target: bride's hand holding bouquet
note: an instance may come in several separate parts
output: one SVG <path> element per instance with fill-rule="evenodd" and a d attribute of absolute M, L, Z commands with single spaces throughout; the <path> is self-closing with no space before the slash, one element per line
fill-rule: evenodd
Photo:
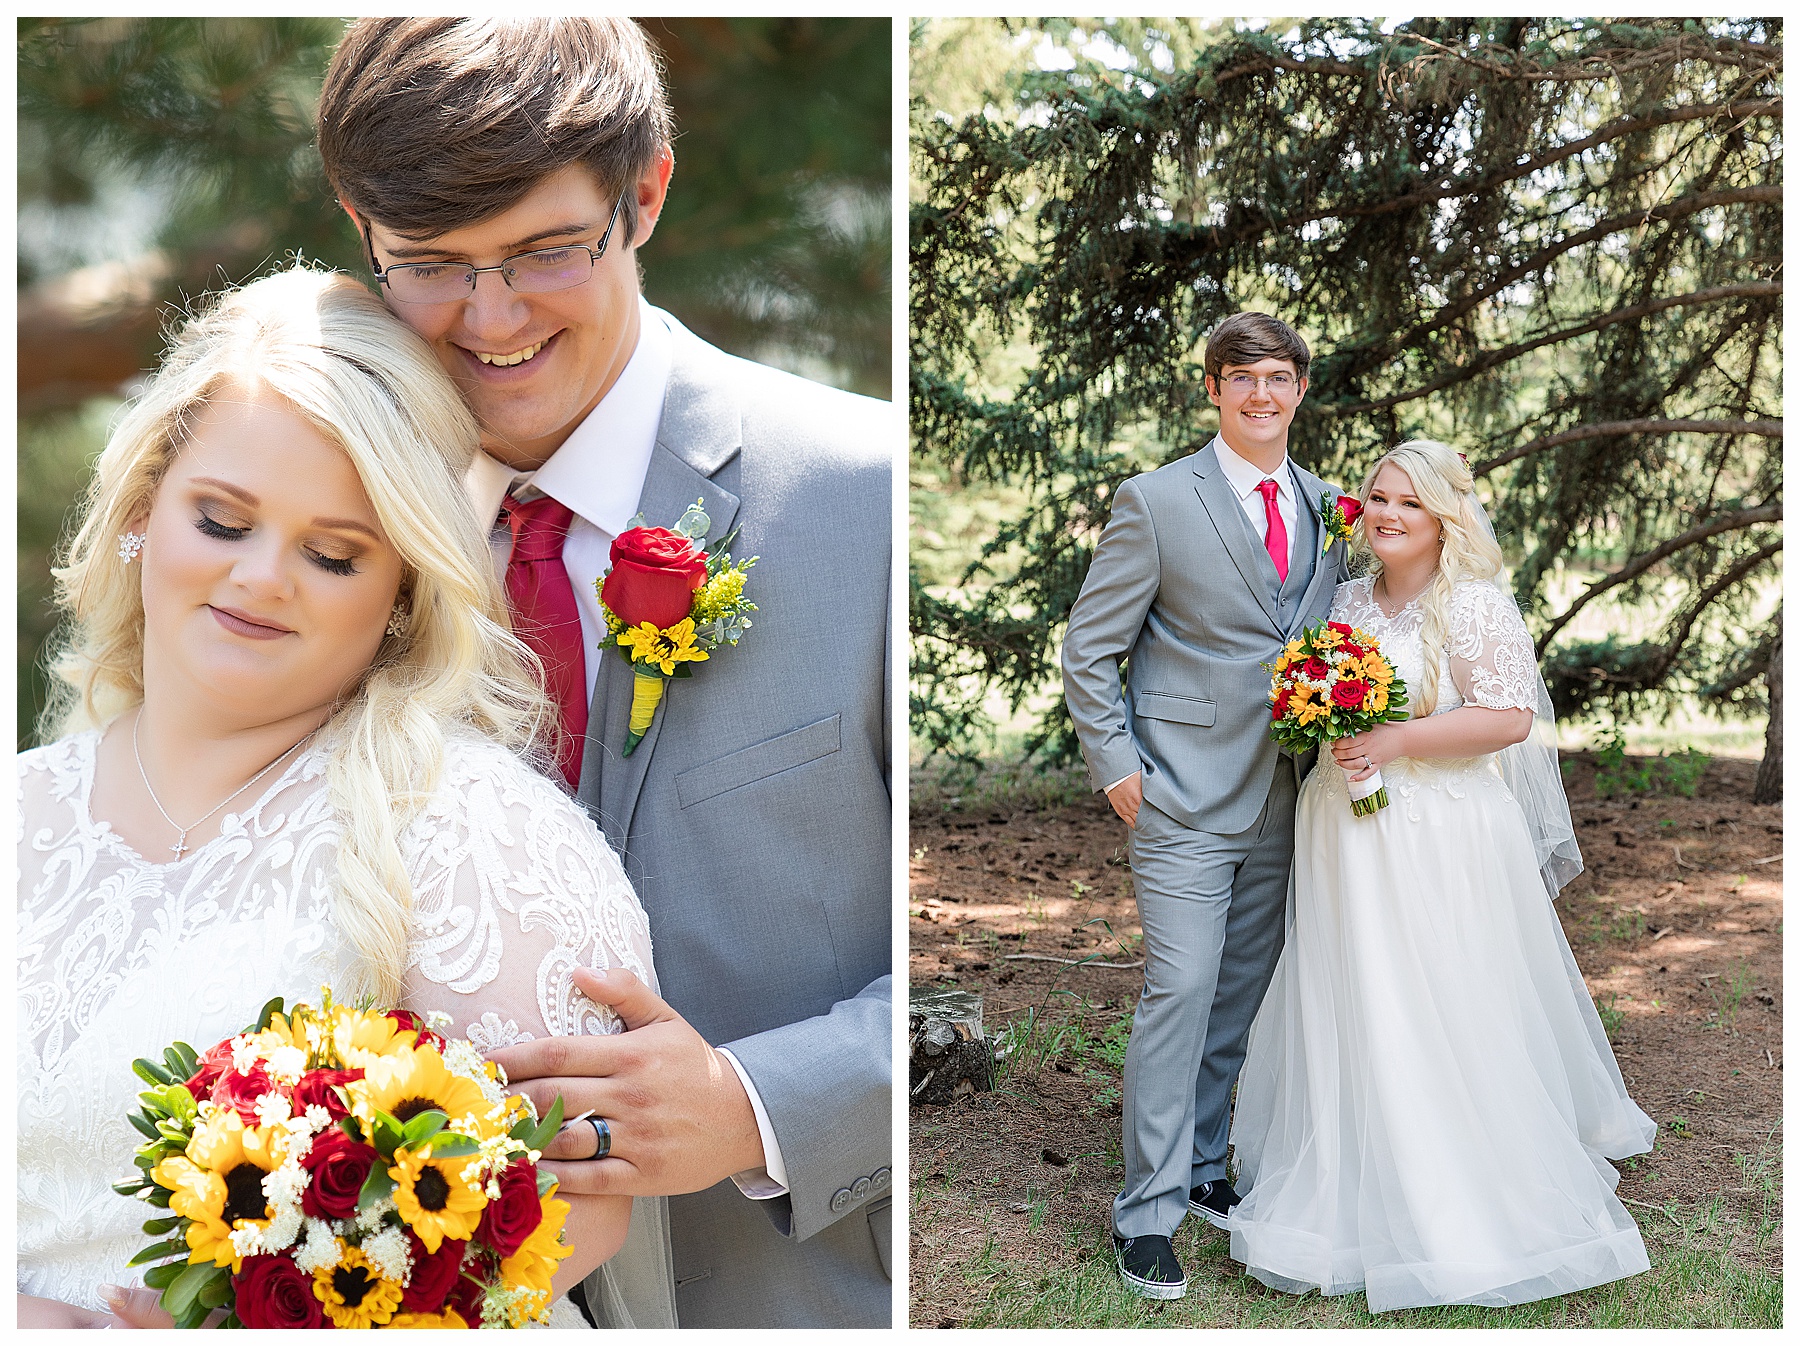
<path fill-rule="evenodd" d="M 1340 622 L 1327 622 L 1307 629 L 1287 645 L 1274 663 L 1270 697 L 1272 738 L 1298 755 L 1330 742 L 1335 759 L 1349 777 L 1352 808 L 1356 816 L 1367 816 L 1389 803 L 1377 764 L 1367 752 L 1369 733 L 1385 723 L 1406 719 L 1406 687 L 1380 649 L 1373 635 Z"/>

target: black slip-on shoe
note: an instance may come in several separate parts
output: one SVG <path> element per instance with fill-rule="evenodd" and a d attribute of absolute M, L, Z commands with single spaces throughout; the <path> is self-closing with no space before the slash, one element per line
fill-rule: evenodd
<path fill-rule="evenodd" d="M 1230 1230 L 1230 1213 L 1241 1199 L 1227 1180 L 1218 1180 L 1201 1184 L 1190 1190 L 1189 1210 L 1221 1229 Z"/>
<path fill-rule="evenodd" d="M 1157 1234 L 1124 1239 L 1114 1233 L 1115 1257 L 1122 1280 L 1130 1291 L 1148 1299 L 1169 1300 L 1182 1298 L 1186 1294 L 1187 1280 L 1176 1258 L 1169 1238 Z"/>

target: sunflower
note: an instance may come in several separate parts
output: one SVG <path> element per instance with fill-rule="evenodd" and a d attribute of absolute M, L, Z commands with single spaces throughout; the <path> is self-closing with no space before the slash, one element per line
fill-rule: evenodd
<path fill-rule="evenodd" d="M 444 1239 L 470 1239 L 474 1235 L 487 1200 L 479 1182 L 464 1178 L 465 1169 L 479 1177 L 480 1164 L 471 1164 L 469 1155 L 433 1161 L 428 1140 L 416 1153 L 401 1146 L 394 1151 L 394 1164 L 388 1171 L 398 1186 L 393 1197 L 402 1219 L 430 1252 L 436 1253 Z"/>
<path fill-rule="evenodd" d="M 218 1266 L 229 1266 L 234 1274 L 241 1270 L 242 1257 L 230 1241 L 233 1229 L 266 1224 L 273 1215 L 262 1189 L 263 1177 L 282 1162 L 274 1129 L 245 1126 L 235 1110 L 218 1110 L 196 1128 L 185 1156 L 172 1156 L 157 1165 L 152 1178 L 171 1190 L 170 1210 L 191 1220 L 186 1235 L 192 1264 L 210 1259 Z"/>
<path fill-rule="evenodd" d="M 501 1277 L 507 1285 L 520 1285 L 546 1293 L 550 1291 L 552 1278 L 561 1260 L 573 1250 L 560 1242 L 560 1234 L 571 1205 L 549 1194 L 541 1198 L 542 1217 L 538 1225 L 512 1257 L 503 1259 L 500 1266 Z"/>
<path fill-rule="evenodd" d="M 390 1329 L 466 1329 L 471 1326 L 456 1310 L 447 1307 L 438 1313 L 404 1313 L 396 1315 L 385 1325 Z"/>
<path fill-rule="evenodd" d="M 335 1266 L 320 1269 L 314 1273 L 313 1293 L 322 1303 L 326 1314 L 336 1328 L 361 1329 L 388 1323 L 394 1316 L 403 1296 L 403 1287 L 397 1282 L 384 1278 L 365 1258 L 360 1248 L 344 1245 L 340 1251 L 340 1259 Z"/>
<path fill-rule="evenodd" d="M 395 1020 L 385 1015 L 344 1006 L 334 1007 L 330 1028 L 330 1040 L 337 1055 L 346 1067 L 366 1069 L 379 1060 L 406 1056 L 415 1045 L 417 1034 L 414 1030 L 402 1028 Z"/>
<path fill-rule="evenodd" d="M 368 1134 L 376 1111 L 384 1111 L 403 1124 L 432 1108 L 443 1112 L 453 1126 L 467 1116 L 483 1117 L 490 1106 L 478 1084 L 448 1070 L 436 1047 L 424 1046 L 393 1056 L 372 1056 L 366 1061 L 364 1079 L 347 1084 L 351 1109 Z"/>

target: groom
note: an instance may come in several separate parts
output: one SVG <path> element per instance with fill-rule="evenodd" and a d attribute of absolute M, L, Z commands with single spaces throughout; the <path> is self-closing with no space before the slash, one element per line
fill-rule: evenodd
<path fill-rule="evenodd" d="M 383 19 L 353 23 L 331 61 L 320 104 L 320 153 L 392 311 L 430 344 L 480 420 L 485 443 L 470 482 L 492 521 L 517 629 L 542 657 L 566 736 L 557 769 L 621 855 L 651 921 L 661 1000 L 623 973 L 576 983 L 618 1010 L 630 1030 L 620 1036 L 532 1041 L 497 1055 L 515 1083 L 607 1120 L 610 1156 L 555 1167 L 568 1192 L 669 1196 L 677 1304 L 681 1326 L 886 1327 L 891 1320 L 891 889 L 888 692 L 892 419 L 887 407 L 725 355 L 640 298 L 638 249 L 651 238 L 673 171 L 671 119 L 654 52 L 635 23 L 614 18 Z M 758 556 L 746 589 L 758 609 L 743 639 L 668 687 L 643 742 L 623 756 L 633 677 L 618 653 L 595 648 L 605 629 L 593 587 L 630 518 L 665 527 L 703 499 L 713 543 L 735 529 L 734 556 Z M 581 1126 L 585 1147 L 550 1157 L 588 1159 L 598 1128 Z"/>
<path fill-rule="evenodd" d="M 1341 541 L 1324 548 L 1318 508 L 1327 485 L 1287 457 L 1289 427 L 1307 386 L 1309 351 L 1297 332 L 1269 315 L 1245 311 L 1227 319 L 1209 336 L 1204 358 L 1206 388 L 1220 415 L 1220 433 L 1201 451 L 1122 483 L 1070 619 L 1061 655 L 1065 692 L 1095 790 L 1101 790 L 1130 830 L 1129 853 L 1144 940 L 1145 972 L 1125 1062 L 1123 1115 L 1125 1183 L 1112 1211 L 1116 1261 L 1127 1288 L 1152 1299 L 1180 1298 L 1188 1285 L 1169 1240 L 1189 1211 L 1224 1227 L 1236 1199 L 1226 1169 L 1231 1091 L 1244 1058 L 1247 1033 L 1280 953 L 1298 782 L 1310 765 L 1277 746 L 1267 734 L 1269 667 L 1289 637 L 1326 616 L 1346 561 Z"/>

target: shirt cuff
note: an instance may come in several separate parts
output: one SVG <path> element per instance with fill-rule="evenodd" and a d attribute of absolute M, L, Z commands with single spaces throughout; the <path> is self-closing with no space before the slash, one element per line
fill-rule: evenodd
<path fill-rule="evenodd" d="M 1109 794 L 1116 787 L 1140 772 L 1135 772 L 1129 773 L 1126 777 L 1122 777 L 1106 786 L 1103 792 Z"/>
<path fill-rule="evenodd" d="M 721 1047 L 716 1049 L 726 1058 L 736 1072 L 749 1098 L 758 1129 L 765 1163 L 761 1168 L 748 1169 L 732 1175 L 732 1181 L 744 1196 L 756 1200 L 766 1200 L 787 1194 L 789 1190 L 786 1168 L 769 1116 L 757 1090 L 746 1070 L 729 1049 Z"/>

